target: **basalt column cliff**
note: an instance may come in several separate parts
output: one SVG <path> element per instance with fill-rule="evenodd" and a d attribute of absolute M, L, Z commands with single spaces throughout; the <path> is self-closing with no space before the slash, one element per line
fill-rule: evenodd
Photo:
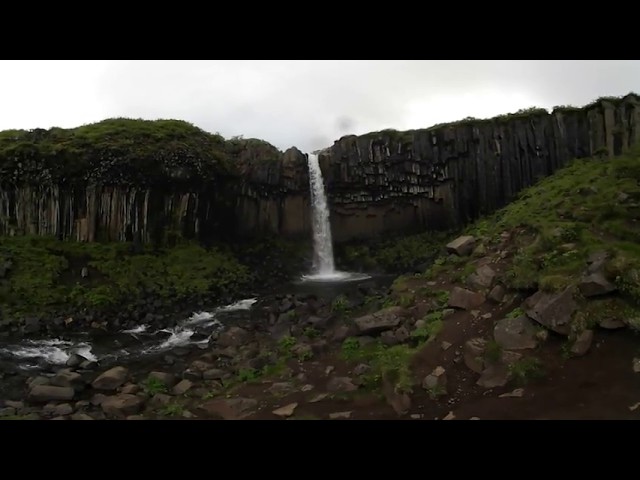
<path fill-rule="evenodd" d="M 169 120 L 154 121 L 112 119 L 70 130 L 62 129 L 0 132 L 0 235 L 49 235 L 82 241 L 130 241 L 166 243 L 177 237 L 206 241 L 269 234 L 295 237 L 309 233 L 308 176 L 305 155 L 293 147 L 283 153 L 265 141 L 234 139 L 226 141 L 220 136 L 210 134 L 185 122 Z"/>
<path fill-rule="evenodd" d="M 333 235 L 336 241 L 375 236 L 386 232 L 421 230 L 456 225 L 493 211 L 511 201 L 519 191 L 553 172 L 572 158 L 621 153 L 623 149 L 640 141 L 640 118 L 639 97 L 631 94 L 621 99 L 602 99 L 584 108 L 560 107 L 549 113 L 544 109 L 527 111 L 486 120 L 467 119 L 453 124 L 406 132 L 390 130 L 359 136 L 345 136 L 320 154 L 320 161 L 328 187 L 331 206 Z"/>

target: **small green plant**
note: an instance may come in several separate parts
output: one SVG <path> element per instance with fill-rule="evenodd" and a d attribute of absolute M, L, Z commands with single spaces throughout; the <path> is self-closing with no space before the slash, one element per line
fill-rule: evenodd
<path fill-rule="evenodd" d="M 159 413 L 163 416 L 181 416 L 184 412 L 184 407 L 177 403 L 169 403 L 161 409 Z"/>
<path fill-rule="evenodd" d="M 242 369 L 238 371 L 237 377 L 238 381 L 243 382 L 247 382 L 255 380 L 260 377 L 260 373 L 258 370 L 251 368 L 245 368 L 247 369 Z"/>
<path fill-rule="evenodd" d="M 310 339 L 312 339 L 318 337 L 320 333 L 316 328 L 312 327 L 308 327 L 304 329 L 303 335 Z"/>
<path fill-rule="evenodd" d="M 526 357 L 518 360 L 509 366 L 509 371 L 515 383 L 519 385 L 526 385 L 530 380 L 542 378 L 546 375 L 542 362 L 537 357 Z"/>
<path fill-rule="evenodd" d="M 523 309 L 519 307 L 511 311 L 506 315 L 506 318 L 514 319 L 524 315 L 525 313 Z"/>
<path fill-rule="evenodd" d="M 280 355 L 287 358 L 291 356 L 291 352 L 296 343 L 296 339 L 291 336 L 284 336 L 278 343 L 278 350 Z"/>
<path fill-rule="evenodd" d="M 361 351 L 361 346 L 359 340 L 355 337 L 349 337 L 344 340 L 342 344 L 342 356 L 347 360 L 351 360 L 357 358 Z"/>
<path fill-rule="evenodd" d="M 436 386 L 429 388 L 426 389 L 427 393 L 432 400 L 436 400 L 439 397 L 447 394 L 446 388 L 444 386 L 440 385 L 436 385 Z"/>
<path fill-rule="evenodd" d="M 331 306 L 332 313 L 342 314 L 346 313 L 349 309 L 349 302 L 345 295 L 340 295 L 333 299 Z"/>
<path fill-rule="evenodd" d="M 502 356 L 502 348 L 499 343 L 492 339 L 486 345 L 485 354 L 485 358 L 488 362 L 493 363 L 497 363 L 501 360 Z"/>
<path fill-rule="evenodd" d="M 166 393 L 168 390 L 167 385 L 158 379 L 154 377 L 149 377 L 145 382 L 143 388 L 146 393 L 151 396 L 155 395 L 159 393 Z"/>

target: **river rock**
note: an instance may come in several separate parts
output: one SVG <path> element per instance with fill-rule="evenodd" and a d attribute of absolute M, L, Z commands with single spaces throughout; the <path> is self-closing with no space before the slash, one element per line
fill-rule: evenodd
<path fill-rule="evenodd" d="M 101 374 L 93 381 L 92 386 L 94 389 L 101 390 L 115 390 L 126 382 L 129 372 L 127 368 L 121 366 L 117 366 Z"/>
<path fill-rule="evenodd" d="M 240 327 L 233 326 L 220 334 L 217 342 L 219 346 L 226 347 L 232 346 L 236 347 L 246 344 L 250 338 L 250 333 L 246 330 Z"/>
<path fill-rule="evenodd" d="M 73 399 L 75 392 L 73 388 L 69 387 L 63 387 L 47 385 L 37 385 L 30 389 L 28 397 L 30 401 L 38 402 L 57 401 L 68 401 Z"/>
<path fill-rule="evenodd" d="M 187 379 L 183 379 L 173 387 L 173 394 L 177 396 L 179 396 L 184 395 L 187 391 L 193 387 L 193 382 Z"/>
<path fill-rule="evenodd" d="M 58 405 L 54 407 L 53 414 L 57 416 L 64 416 L 72 414 L 74 410 L 72 406 L 68 403 L 64 403 Z"/>
<path fill-rule="evenodd" d="M 158 382 L 160 382 L 168 388 L 172 388 L 176 384 L 177 380 L 174 374 L 156 371 L 154 371 L 149 373 L 148 378 L 150 380 L 152 379 Z"/>
<path fill-rule="evenodd" d="M 66 366 L 72 368 L 79 367 L 83 362 L 88 360 L 86 358 L 76 353 L 72 353 L 69 357 L 66 362 Z"/>
<path fill-rule="evenodd" d="M 102 409 L 107 416 L 118 418 L 124 418 L 129 415 L 137 414 L 142 408 L 144 401 L 142 398 L 134 395 L 126 394 L 117 394 L 106 398 L 101 404 Z"/>
<path fill-rule="evenodd" d="M 51 380 L 51 385 L 62 387 L 72 387 L 76 391 L 82 391 L 85 387 L 85 382 L 82 377 L 82 375 L 73 371 L 69 369 L 65 369 L 58 372 Z"/>
<path fill-rule="evenodd" d="M 141 390 L 140 386 L 136 384 L 131 383 L 126 385 L 125 385 L 120 389 L 120 393 L 131 394 L 136 394 Z"/>

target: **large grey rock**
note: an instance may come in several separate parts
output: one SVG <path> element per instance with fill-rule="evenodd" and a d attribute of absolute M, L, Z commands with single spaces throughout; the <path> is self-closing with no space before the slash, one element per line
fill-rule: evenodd
<path fill-rule="evenodd" d="M 479 268 L 467 278 L 467 285 L 471 288 L 475 290 L 482 290 L 491 288 L 495 279 L 496 275 L 495 271 L 488 265 L 484 265 Z"/>
<path fill-rule="evenodd" d="M 571 353 L 577 356 L 581 356 L 586 354 L 590 348 L 592 343 L 594 334 L 592 330 L 583 330 L 577 337 L 571 348 Z"/>
<path fill-rule="evenodd" d="M 504 349 L 512 350 L 529 349 L 536 348 L 538 343 L 536 336 L 536 329 L 532 322 L 524 315 L 516 318 L 505 318 L 496 323 L 494 330 L 494 337 L 496 342 Z"/>
<path fill-rule="evenodd" d="M 482 373 L 476 384 L 487 389 L 501 387 L 507 384 L 511 376 L 508 366 L 501 363 L 488 366 Z"/>
<path fill-rule="evenodd" d="M 590 297 L 607 294 L 617 290 L 617 287 L 612 283 L 608 281 L 602 273 L 598 272 L 583 277 L 578 287 L 579 287 L 581 294 L 585 297 Z"/>
<path fill-rule="evenodd" d="M 578 307 L 576 302 L 573 297 L 574 287 L 569 287 L 560 293 L 547 293 L 539 291 L 527 299 L 527 304 L 532 306 L 526 312 L 527 316 L 533 319 L 550 330 L 563 335 L 568 335 L 570 332 L 570 323 L 572 316 Z"/>
<path fill-rule="evenodd" d="M 476 373 L 482 373 L 485 367 L 484 356 L 486 350 L 487 342 L 484 338 L 473 338 L 464 343 L 464 361 L 466 366 Z"/>
<path fill-rule="evenodd" d="M 359 388 L 354 384 L 352 379 L 348 377 L 334 377 L 329 380 L 326 387 L 327 391 L 332 392 L 347 392 L 354 391 Z"/>
<path fill-rule="evenodd" d="M 115 390 L 126 382 L 129 372 L 127 368 L 121 366 L 117 366 L 101 374 L 93 381 L 92 386 L 94 389 L 101 390 Z"/>
<path fill-rule="evenodd" d="M 70 387 L 77 391 L 80 391 L 84 389 L 86 385 L 84 380 L 80 374 L 72 371 L 69 369 L 65 369 L 58 372 L 51 380 L 51 385 L 62 387 Z"/>
<path fill-rule="evenodd" d="M 466 310 L 472 310 L 483 304 L 485 300 L 485 296 L 481 293 L 475 292 L 456 286 L 451 291 L 448 303 L 449 306 Z"/>
<path fill-rule="evenodd" d="M 66 362 L 66 366 L 72 368 L 78 367 L 84 362 L 88 360 L 84 357 L 78 354 L 75 353 L 70 355 Z"/>
<path fill-rule="evenodd" d="M 237 347 L 248 343 L 250 339 L 250 335 L 248 331 L 240 327 L 232 326 L 227 330 L 223 332 L 219 335 L 217 343 L 223 347 L 233 346 Z"/>
<path fill-rule="evenodd" d="M 501 303 L 504 299 L 506 292 L 505 288 L 501 285 L 499 284 L 494 286 L 491 290 L 488 295 L 488 299 L 496 303 Z"/>
<path fill-rule="evenodd" d="M 460 236 L 446 245 L 446 248 L 449 253 L 453 253 L 459 256 L 468 256 L 472 252 L 475 245 L 475 238 L 472 236 Z"/>
<path fill-rule="evenodd" d="M 192 388 L 193 384 L 194 383 L 187 379 L 183 379 L 177 384 L 173 387 L 173 394 L 178 396 L 183 395 L 189 390 Z"/>
<path fill-rule="evenodd" d="M 47 385 L 36 385 L 31 388 L 28 396 L 29 400 L 36 402 L 59 401 L 68 401 L 73 399 L 75 392 L 73 388 L 69 387 L 63 387 Z"/>
<path fill-rule="evenodd" d="M 117 394 L 117 395 L 106 397 L 101 404 L 102 409 L 107 416 L 121 419 L 126 417 L 129 415 L 134 415 L 141 411 L 144 401 L 141 397 L 129 394 Z"/>
<path fill-rule="evenodd" d="M 234 398 L 230 399 L 218 399 L 207 401 L 198 408 L 203 414 L 214 418 L 226 420 L 238 420 L 246 417 L 255 411 L 258 405 L 258 400 L 246 398 Z"/>
<path fill-rule="evenodd" d="M 371 335 L 383 332 L 383 331 L 392 329 L 399 326 L 402 320 L 401 313 L 405 310 L 401 307 L 397 306 L 393 306 L 381 310 L 372 314 L 363 316 L 355 319 L 354 322 L 358 330 L 358 335 Z"/>

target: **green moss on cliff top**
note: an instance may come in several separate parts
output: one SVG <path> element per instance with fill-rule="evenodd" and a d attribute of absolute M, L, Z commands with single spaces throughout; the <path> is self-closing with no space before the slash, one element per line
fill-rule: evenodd
<path fill-rule="evenodd" d="M 266 142 L 254 139 L 247 140 L 233 139 L 228 142 L 220 135 L 209 133 L 187 122 L 176 120 L 150 120 L 115 118 L 71 129 L 52 128 L 48 130 L 9 130 L 0 132 L 0 174 L 5 182 L 58 183 L 91 182 L 144 185 L 149 183 L 191 181 L 204 181 L 214 178 L 217 174 L 235 171 L 237 161 L 261 161 L 267 158 L 278 158 L 279 150 Z"/>

